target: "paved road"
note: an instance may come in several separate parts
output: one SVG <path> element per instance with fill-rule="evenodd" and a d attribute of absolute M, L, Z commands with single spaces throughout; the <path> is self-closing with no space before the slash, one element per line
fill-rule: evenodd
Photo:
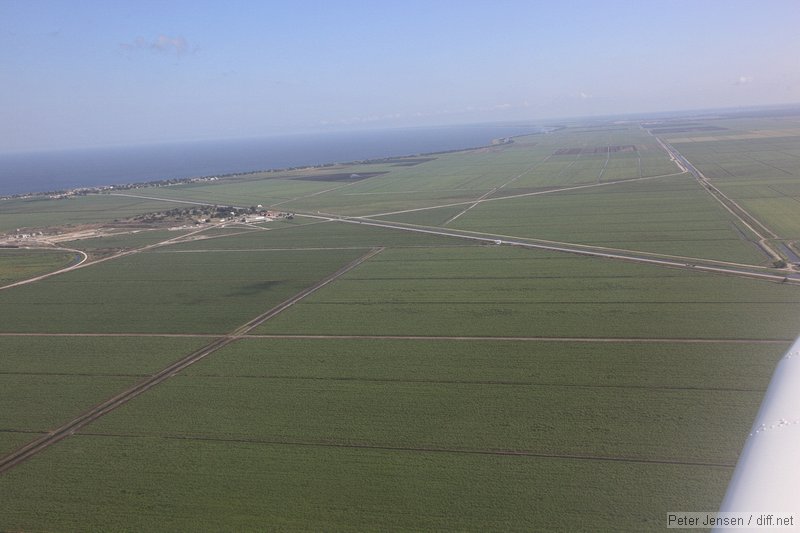
<path fill-rule="evenodd" d="M 699 259 L 691 259 L 687 262 L 682 260 L 653 258 L 634 251 L 609 252 L 567 243 L 542 243 L 528 242 L 500 235 L 484 234 L 480 236 L 442 230 L 432 227 L 411 226 L 397 223 L 355 217 L 351 218 L 334 218 L 325 216 L 297 213 L 295 216 L 329 220 L 333 222 L 357 224 L 445 237 L 464 239 L 487 244 L 514 246 L 524 248 L 561 252 L 584 256 L 663 266 L 682 269 L 722 274 L 740 277 L 759 279 L 781 283 L 800 284 L 800 274 L 789 272 L 782 273 L 758 272 L 748 269 L 720 265 L 716 262 Z"/>
<path fill-rule="evenodd" d="M 767 240 L 779 238 L 773 231 L 725 194 L 705 177 L 703 173 L 690 162 L 674 147 L 656 136 L 656 139 L 680 167 L 690 172 L 701 185 L 730 213 L 751 231 L 759 239 L 756 244 L 763 250 L 765 254 L 773 260 L 780 260 L 783 258 Z"/>

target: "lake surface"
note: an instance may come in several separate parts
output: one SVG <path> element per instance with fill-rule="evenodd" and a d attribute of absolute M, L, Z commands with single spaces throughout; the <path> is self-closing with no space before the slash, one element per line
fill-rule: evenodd
<path fill-rule="evenodd" d="M 457 126 L 394 129 L 388 130 L 310 134 L 256 139 L 205 141 L 61 151 L 0 154 L 0 195 L 8 195 L 62 190 L 74 188 L 229 174 L 261 170 L 295 167 L 471 148 L 486 145 L 496 138 L 542 132 L 542 127 L 531 125 L 461 125 Z"/>

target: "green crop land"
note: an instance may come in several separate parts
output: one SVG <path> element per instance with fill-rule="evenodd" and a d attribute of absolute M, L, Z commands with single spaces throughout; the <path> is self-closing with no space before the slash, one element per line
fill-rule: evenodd
<path fill-rule="evenodd" d="M 88 238 L 62 243 L 66 246 L 77 248 L 88 252 L 111 251 L 117 251 L 140 248 L 149 245 L 162 242 L 169 239 L 174 239 L 186 233 L 188 230 L 179 231 L 159 230 L 138 230 L 134 232 L 126 232 L 98 237 Z"/>
<path fill-rule="evenodd" d="M 77 224 L 107 222 L 146 213 L 165 210 L 184 206 L 177 203 L 124 196 L 100 195 L 91 195 L 67 199 L 53 200 L 42 197 L 35 197 L 22 199 L 0 200 L 0 232 L 8 232 L 18 228 L 41 228 L 67 224 Z"/>
<path fill-rule="evenodd" d="M 800 219 L 796 215 L 800 194 L 798 183 L 800 179 L 800 139 L 794 130 L 794 135 L 755 137 L 736 132 L 749 138 L 727 138 L 723 137 L 700 141 L 675 143 L 676 147 L 696 164 L 701 171 L 721 189 L 764 222 L 781 237 L 787 239 L 800 239 Z M 765 130 L 785 128 L 787 124 L 766 122 L 759 126 Z"/>
<path fill-rule="evenodd" d="M 0 286 L 13 282 L 29 278 L 68 266 L 71 262 L 76 260 L 77 255 L 73 252 L 42 250 L 10 249 L 0 249 Z"/>
<path fill-rule="evenodd" d="M 1 332 L 102 333 L 225 333 L 277 304 L 364 253 L 364 249 L 332 250 L 210 252 L 202 255 L 191 253 L 169 253 L 165 248 L 110 261 L 0 293 L 0 312 L 6 318 L 0 326 Z"/>
<path fill-rule="evenodd" d="M 158 370 L 180 356 L 200 347 L 204 341 L 188 338 L 94 337 L 16 337 L 0 337 L 0 382 L 3 392 L 0 396 L 0 434 L 10 438 L 10 442 L 5 444 L 1 441 L 0 453 L 9 452 L 14 446 L 31 439 L 29 434 L 36 431 L 45 432 L 78 415 L 86 409 L 119 392 Z"/>
<path fill-rule="evenodd" d="M 85 251 L 91 258 L 78 269 L 0 291 L 0 454 L 9 454 L 207 345 L 208 355 L 0 475 L 0 531 L 437 530 L 662 530 L 666 511 L 717 509 L 776 363 L 800 331 L 800 288 L 792 271 L 777 268 L 758 245 L 759 238 L 697 181 L 670 161 L 657 136 L 675 147 L 716 186 L 775 234 L 766 244 L 791 246 L 800 236 L 800 121 L 788 118 L 720 118 L 693 122 L 572 124 L 548 134 L 517 137 L 514 143 L 429 157 L 241 175 L 206 181 L 57 200 L 35 197 L 0 201 L 0 233 L 42 227 L 63 246 Z M 293 219 L 239 223 L 127 225 L 126 218 L 194 203 L 292 211 Z M 34 239 L 41 249 L 0 249 L 0 286 L 62 268 L 76 256 Z M 567 250 L 624 250 L 625 260 L 506 245 L 495 241 L 554 241 Z M 250 330 L 242 326 L 336 273 L 336 278 Z M 110 224 L 97 234 L 69 232 L 88 224 Z M 663 256 L 681 256 L 671 267 L 645 262 Z M 371 252 L 377 253 L 343 274 L 340 269 Z M 701 272 L 694 265 L 711 265 L 723 272 Z"/>
<path fill-rule="evenodd" d="M 734 334 L 745 338 L 790 339 L 800 328 L 800 319 L 795 315 L 800 299 L 800 289 L 752 280 L 738 280 L 644 265 L 636 265 L 503 247 L 448 248 L 386 251 L 359 269 L 343 277 L 336 285 L 305 300 L 292 309 L 263 325 L 257 332 L 274 334 L 435 335 L 445 331 L 452 335 L 509 336 L 731 338 Z M 769 324 L 751 321 L 755 316 L 770 316 Z"/>

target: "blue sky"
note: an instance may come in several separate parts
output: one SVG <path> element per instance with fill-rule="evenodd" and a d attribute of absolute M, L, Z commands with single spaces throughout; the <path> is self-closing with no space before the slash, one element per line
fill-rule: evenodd
<path fill-rule="evenodd" d="M 0 0 L 0 152 L 181 140 L 270 136 L 296 132 L 516 120 L 544 121 L 551 118 L 800 102 L 800 0 L 550 1 L 307 1 L 93 1 Z"/>

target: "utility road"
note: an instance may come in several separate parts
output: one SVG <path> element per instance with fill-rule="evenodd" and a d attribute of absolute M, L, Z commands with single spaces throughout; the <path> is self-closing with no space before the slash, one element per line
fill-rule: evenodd
<path fill-rule="evenodd" d="M 786 271 L 776 274 L 774 269 L 765 269 L 761 267 L 744 265 L 736 266 L 717 261 L 689 258 L 676 259 L 633 251 L 621 250 L 610 251 L 589 246 L 532 239 L 520 240 L 519 238 L 487 233 L 471 234 L 433 227 L 410 225 L 359 217 L 350 218 L 296 213 L 297 217 L 304 217 L 342 223 L 358 224 L 396 230 L 463 239 L 493 245 L 507 245 L 525 248 L 561 252 L 591 257 L 647 264 L 749 278 L 753 278 L 782 283 L 800 284 L 800 274 Z"/>
<path fill-rule="evenodd" d="M 779 238 L 773 231 L 733 200 L 726 195 L 718 188 L 700 171 L 671 145 L 660 138 L 655 138 L 680 168 L 691 173 L 695 178 L 724 208 L 735 217 L 758 238 L 758 245 L 771 259 L 778 261 L 783 258 L 767 240 Z"/>

